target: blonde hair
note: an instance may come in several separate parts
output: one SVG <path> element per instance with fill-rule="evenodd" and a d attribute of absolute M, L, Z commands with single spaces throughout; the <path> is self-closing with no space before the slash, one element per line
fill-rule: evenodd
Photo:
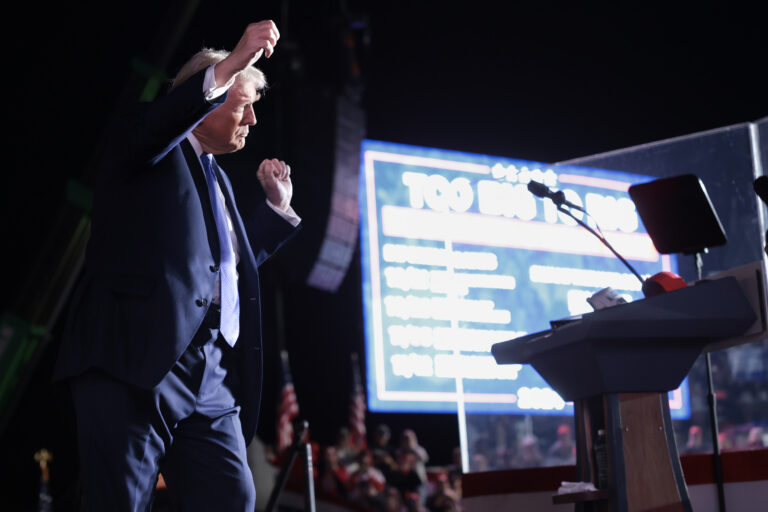
<path fill-rule="evenodd" d="M 229 51 L 207 48 L 203 48 L 189 59 L 180 69 L 171 83 L 170 90 L 174 89 L 198 72 L 225 59 L 230 53 Z M 244 80 L 254 83 L 257 89 L 262 95 L 267 86 L 266 77 L 262 71 L 255 67 L 250 66 L 238 74 L 237 80 Z"/>

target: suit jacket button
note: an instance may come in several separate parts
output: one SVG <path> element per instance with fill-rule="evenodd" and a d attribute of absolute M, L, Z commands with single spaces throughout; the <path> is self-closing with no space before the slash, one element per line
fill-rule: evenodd
<path fill-rule="evenodd" d="M 209 268 L 210 271 L 214 273 L 219 271 L 219 266 L 217 265 L 210 265 Z"/>
<path fill-rule="evenodd" d="M 203 307 L 207 306 L 208 302 L 207 299 L 196 299 L 195 304 L 199 307 Z"/>

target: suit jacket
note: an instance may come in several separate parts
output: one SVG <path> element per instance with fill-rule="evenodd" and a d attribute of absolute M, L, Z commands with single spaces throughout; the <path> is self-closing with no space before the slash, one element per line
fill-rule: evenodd
<path fill-rule="evenodd" d="M 93 367 L 100 368 L 122 381 L 148 389 L 159 383 L 187 347 L 205 317 L 216 284 L 220 251 L 211 205 L 200 160 L 186 137 L 197 124 L 226 100 L 226 94 L 209 102 L 203 96 L 203 70 L 162 98 L 144 106 L 122 124 L 125 131 L 114 138 L 101 163 L 94 204 L 93 219 L 84 272 L 70 304 L 70 313 L 54 375 L 55 379 L 73 376 Z M 221 186 L 239 244 L 240 335 L 237 344 L 241 366 L 238 399 L 242 406 L 242 424 L 246 440 L 251 440 L 257 423 L 262 381 L 262 348 L 258 267 L 296 230 L 262 200 L 245 202 L 242 210 L 238 208 L 230 181 L 223 171 Z"/>

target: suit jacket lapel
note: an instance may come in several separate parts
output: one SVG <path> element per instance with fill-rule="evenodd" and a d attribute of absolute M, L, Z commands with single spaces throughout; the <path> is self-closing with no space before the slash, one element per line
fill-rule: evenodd
<path fill-rule="evenodd" d="M 185 138 L 180 145 L 191 176 L 194 182 L 203 210 L 206 227 L 206 232 L 211 250 L 217 263 L 220 257 L 220 246 L 215 221 L 202 165 L 199 158 L 190 142 Z"/>

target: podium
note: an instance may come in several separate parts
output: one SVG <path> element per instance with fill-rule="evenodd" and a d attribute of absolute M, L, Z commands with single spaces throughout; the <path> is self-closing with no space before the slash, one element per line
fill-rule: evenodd
<path fill-rule="evenodd" d="M 607 481 L 597 491 L 553 496 L 554 503 L 576 503 L 576 511 L 692 511 L 681 468 L 670 417 L 667 392 L 679 386 L 705 347 L 742 334 L 754 323 L 756 316 L 735 277 L 725 277 L 667 293 L 552 323 L 554 328 L 492 345 L 492 353 L 498 364 L 531 364 L 564 400 L 574 402 L 577 445 L 577 474 L 580 480 L 598 484 L 594 445 L 599 429 L 605 432 Z"/>

